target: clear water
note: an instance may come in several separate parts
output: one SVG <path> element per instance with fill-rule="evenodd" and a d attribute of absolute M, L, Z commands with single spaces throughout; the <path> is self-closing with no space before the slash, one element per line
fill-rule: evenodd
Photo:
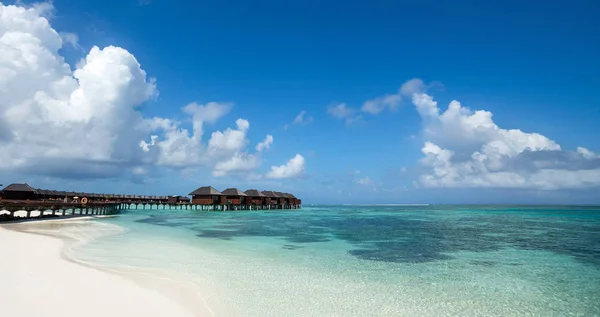
<path fill-rule="evenodd" d="M 99 220 L 98 230 L 106 230 L 106 224 L 118 225 L 125 230 L 109 230 L 110 234 L 96 234 L 90 242 L 72 247 L 67 256 L 102 267 L 121 270 L 142 270 L 199 284 L 202 298 L 217 316 L 600 316 L 600 208 L 589 207 L 415 206 L 323 206 L 291 211 L 229 212 L 208 212 L 177 210 L 128 211 L 115 218 Z"/>

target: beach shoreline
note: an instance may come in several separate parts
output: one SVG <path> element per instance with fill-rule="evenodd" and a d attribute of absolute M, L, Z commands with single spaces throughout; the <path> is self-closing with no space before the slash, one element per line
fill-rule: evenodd
<path fill-rule="evenodd" d="M 89 242 L 62 235 L 53 226 L 77 222 L 82 223 L 99 216 L 85 216 L 63 219 L 47 219 L 39 221 L 26 221 L 0 224 L 0 259 L 0 280 L 4 281 L 0 287 L 0 308 L 10 316 L 133 316 L 215 316 L 205 302 L 198 301 L 198 294 L 192 289 L 194 285 L 185 286 L 181 282 L 139 271 L 121 272 L 99 267 L 71 258 L 65 254 L 69 248 Z"/>

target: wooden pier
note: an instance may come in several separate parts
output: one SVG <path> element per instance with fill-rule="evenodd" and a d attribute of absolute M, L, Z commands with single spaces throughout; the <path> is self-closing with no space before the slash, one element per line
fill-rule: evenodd
<path fill-rule="evenodd" d="M 19 211 L 26 211 L 26 218 L 32 218 L 32 211 L 38 211 L 39 213 L 38 217 L 49 215 L 58 215 L 62 216 L 71 215 L 107 215 L 119 213 L 122 207 L 117 203 L 92 203 L 88 204 L 56 202 L 38 201 L 22 201 L 0 200 L 0 211 L 5 210 L 9 212 L 11 218 L 14 218 L 14 214 Z"/>
<path fill-rule="evenodd" d="M 261 191 L 254 189 L 243 191 L 236 188 L 228 188 L 221 192 L 210 186 L 201 187 L 189 194 L 192 198 L 178 195 L 166 196 L 107 194 L 61 191 L 34 188 L 25 183 L 23 184 L 12 184 L 0 191 L 0 212 L 6 209 L 11 215 L 3 217 L 12 219 L 17 211 L 25 211 L 28 218 L 32 216 L 32 211 L 38 211 L 40 216 L 69 215 L 102 215 L 118 213 L 122 210 L 129 210 L 133 209 L 142 210 L 189 210 L 212 211 L 261 210 L 294 209 L 301 209 L 301 200 L 289 193 L 273 191 Z"/>

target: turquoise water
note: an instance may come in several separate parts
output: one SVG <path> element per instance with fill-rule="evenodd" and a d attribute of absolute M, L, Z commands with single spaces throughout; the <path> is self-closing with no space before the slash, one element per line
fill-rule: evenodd
<path fill-rule="evenodd" d="M 128 211 L 117 217 L 98 221 L 103 224 L 113 224 L 125 228 L 71 249 L 67 255 L 94 265 L 117 270 L 142 270 L 197 284 L 202 298 L 217 316 L 600 316 L 600 208 L 588 207 L 418 206 L 321 206 L 289 211 L 249 212 L 205 212 L 176 210 Z"/>

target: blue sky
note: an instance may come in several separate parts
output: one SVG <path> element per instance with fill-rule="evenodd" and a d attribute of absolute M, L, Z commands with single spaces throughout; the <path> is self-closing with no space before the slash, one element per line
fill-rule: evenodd
<path fill-rule="evenodd" d="M 149 78 L 155 78 L 157 94 L 135 108 L 146 118 L 159 117 L 180 120 L 182 129 L 193 126 L 180 109 L 189 103 L 228 102 L 234 107 L 216 122 L 205 125 L 205 135 L 234 126 L 236 118 L 244 118 L 251 124 L 247 134 L 251 149 L 269 133 L 275 140 L 252 175 L 262 175 L 300 153 L 306 161 L 302 172 L 293 177 L 273 179 L 236 174 L 219 177 L 211 176 L 211 167 L 199 166 L 190 171 L 154 163 L 144 167 L 152 172 L 129 178 L 126 173 L 102 177 L 65 173 L 47 173 L 28 168 L 0 170 L 1 183 L 28 181 L 32 186 L 97 191 L 125 191 L 143 194 L 185 194 L 200 186 L 279 189 L 295 193 L 307 203 L 510 203 L 597 203 L 599 159 L 596 154 L 574 158 L 579 146 L 595 153 L 600 153 L 600 97 L 597 92 L 600 83 L 600 44 L 596 29 L 600 5 L 593 1 L 549 2 L 537 4 L 509 1 L 485 4 L 477 1 L 305 1 L 298 3 L 275 1 L 226 1 L 222 2 L 149 0 L 67 1 L 55 0 L 50 24 L 55 31 L 77 34 L 78 48 L 66 45 L 58 52 L 72 68 L 96 45 L 101 49 L 110 45 L 123 48 L 136 58 Z M 386 109 L 375 115 L 359 110 L 366 101 L 397 93 L 402 84 L 414 78 L 422 79 L 423 87 L 411 92 L 434 97 L 442 113 L 453 99 L 468 109 L 493 112 L 493 123 L 502 129 L 541 134 L 554 143 L 540 143 L 540 154 L 568 156 L 564 164 L 548 158 L 525 164 L 526 152 L 536 147 L 530 144 L 511 154 L 503 153 L 503 167 L 487 168 L 485 173 L 464 172 L 470 168 L 443 165 L 457 174 L 451 177 L 437 175 L 438 182 L 426 186 L 420 177 L 431 173 L 440 161 L 424 164 L 422 150 L 427 140 L 454 152 L 453 165 L 466 147 L 465 158 L 498 139 L 497 135 L 478 141 L 476 148 L 468 147 L 456 125 L 435 117 L 436 124 L 416 111 L 413 95 L 403 95 L 394 110 Z M 355 110 L 360 119 L 347 125 L 345 118 L 337 118 L 327 109 L 342 103 Z M 500 181 L 489 174 L 502 172 L 534 176 L 525 181 Z M 304 110 L 309 122 L 294 125 L 294 118 Z M 515 160 L 532 168 L 528 170 L 513 168 Z M 575 179 L 563 187 L 559 178 Z M 575 159 L 579 168 L 565 167 Z M 551 168 L 538 162 L 555 162 Z M 507 137 L 505 144 L 519 143 Z"/>

